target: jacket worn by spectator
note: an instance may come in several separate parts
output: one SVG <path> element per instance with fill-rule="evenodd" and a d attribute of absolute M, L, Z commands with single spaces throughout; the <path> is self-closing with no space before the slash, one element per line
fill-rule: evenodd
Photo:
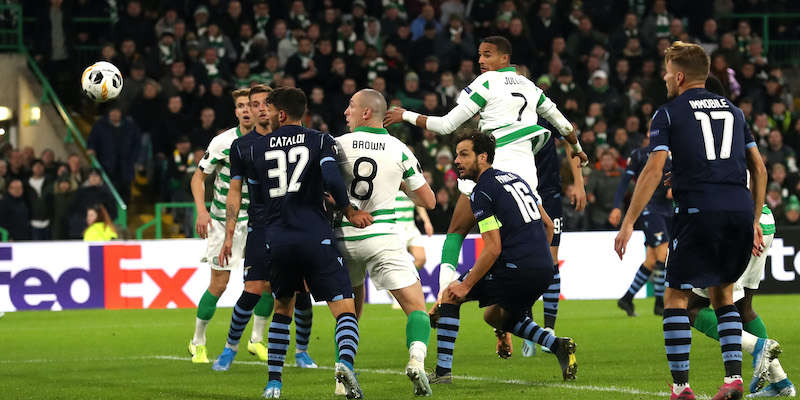
<path fill-rule="evenodd" d="M 93 126 L 87 141 L 88 149 L 94 150 L 97 158 L 108 176 L 112 181 L 133 182 L 135 171 L 134 167 L 138 158 L 141 145 L 141 134 L 137 125 L 130 117 L 120 117 L 115 125 L 108 116 L 104 116 Z"/>

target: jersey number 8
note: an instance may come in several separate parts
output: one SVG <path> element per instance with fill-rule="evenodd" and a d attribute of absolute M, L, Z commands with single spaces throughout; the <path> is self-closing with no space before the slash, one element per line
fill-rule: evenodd
<path fill-rule="evenodd" d="M 300 179 L 309 159 L 309 152 L 307 147 L 292 147 L 288 152 L 288 157 L 286 152 L 282 150 L 273 150 L 265 153 L 265 161 L 275 160 L 277 164 L 276 168 L 268 169 L 268 178 L 278 178 L 278 183 L 277 187 L 269 189 L 269 194 L 271 198 L 283 197 L 288 192 L 296 192 L 300 190 L 301 184 Z M 287 158 L 289 163 L 295 164 L 294 168 L 291 175 L 291 178 L 287 185 Z"/>
<path fill-rule="evenodd" d="M 511 194 L 517 204 L 521 214 L 525 223 L 529 223 L 534 220 L 539 220 L 541 217 L 538 207 L 527 186 L 522 181 L 518 181 L 511 184 L 504 184 L 503 186 L 505 190 Z"/>
<path fill-rule="evenodd" d="M 377 175 L 377 163 L 373 159 L 366 157 L 361 157 L 356 159 L 353 165 L 353 179 L 350 186 L 350 192 L 353 197 L 359 200 L 369 200 L 374 192 L 374 185 L 373 181 Z M 370 165 L 370 173 L 366 176 L 361 174 L 361 167 L 364 162 Z M 360 181 L 366 183 L 366 191 L 363 195 L 356 192 L 357 187 L 361 188 L 365 185 L 359 185 Z"/>

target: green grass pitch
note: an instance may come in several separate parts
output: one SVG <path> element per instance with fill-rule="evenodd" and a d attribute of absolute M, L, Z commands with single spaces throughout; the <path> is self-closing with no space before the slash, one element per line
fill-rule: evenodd
<path fill-rule="evenodd" d="M 186 349 L 194 328 L 194 310 L 98 310 L 7 313 L 0 321 L 0 399 L 146 399 L 165 398 L 258 399 L 267 380 L 267 367 L 242 348 L 229 372 L 213 372 L 210 364 L 191 364 Z M 561 301 L 556 333 L 573 337 L 578 345 L 579 379 L 563 383 L 555 357 L 538 351 L 534 358 L 521 358 L 521 339 L 515 338 L 513 358 L 502 361 L 494 354 L 495 338 L 474 302 L 462 307 L 461 326 L 454 357 L 454 384 L 434 386 L 434 397 L 457 399 L 666 399 L 670 376 L 664 352 L 660 318 L 649 313 L 653 299 L 635 301 L 640 318 L 629 318 L 611 301 Z M 411 384 L 402 372 L 407 360 L 403 313 L 386 305 L 367 305 L 360 326 L 361 340 L 355 366 L 367 399 L 413 399 Z M 306 370 L 285 367 L 283 399 L 333 399 L 333 318 L 325 307 L 315 307 L 310 352 L 322 369 Z M 780 342 L 785 353 L 780 358 L 790 378 L 799 378 L 800 296 L 763 295 L 755 298 L 755 306 L 768 326 L 769 335 Z M 709 399 L 721 384 L 723 371 L 718 343 L 693 330 L 691 384 L 699 398 Z M 223 348 L 231 311 L 219 308 L 208 329 L 209 356 L 215 357 Z M 433 330 L 426 367 L 432 370 L 436 361 L 436 338 Z M 749 381 L 751 356 L 745 354 L 744 380 Z M 534 313 L 541 318 L 541 305 L 537 303 Z M 291 348 L 286 364 L 294 363 Z M 249 337 L 249 327 L 242 341 Z"/>

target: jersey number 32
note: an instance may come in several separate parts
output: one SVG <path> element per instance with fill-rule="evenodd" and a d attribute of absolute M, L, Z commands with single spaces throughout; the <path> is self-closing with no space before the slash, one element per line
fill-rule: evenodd
<path fill-rule="evenodd" d="M 269 194 L 271 198 L 275 198 L 284 196 L 289 192 L 299 192 L 301 185 L 300 179 L 309 159 L 309 150 L 305 147 L 299 146 L 290 148 L 288 153 L 282 150 L 273 150 L 265 153 L 265 160 L 270 161 L 274 160 L 278 163 L 276 167 L 268 170 L 268 178 L 277 178 L 278 182 L 277 187 L 269 189 Z M 289 163 L 295 164 L 291 175 L 291 179 L 287 180 L 288 173 L 287 168 Z"/>

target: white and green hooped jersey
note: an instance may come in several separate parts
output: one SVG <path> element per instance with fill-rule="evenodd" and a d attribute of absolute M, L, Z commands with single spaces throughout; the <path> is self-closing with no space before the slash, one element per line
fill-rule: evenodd
<path fill-rule="evenodd" d="M 401 190 L 399 190 L 396 195 L 395 202 L 395 211 L 396 219 L 401 231 L 405 229 L 410 225 L 416 227 L 415 222 L 415 212 L 416 206 L 410 198 Z"/>
<path fill-rule="evenodd" d="M 762 209 L 762 214 L 760 218 L 759 222 L 761 226 L 763 235 L 775 234 L 776 230 L 774 217 L 771 211 L 765 203 Z"/>
<path fill-rule="evenodd" d="M 203 158 L 199 164 L 200 169 L 206 174 L 211 175 L 215 170 L 217 174 L 214 181 L 214 194 L 210 211 L 211 218 L 224 222 L 226 219 L 226 204 L 227 196 L 230 186 L 230 157 L 229 157 L 231 145 L 234 140 L 242 136 L 239 127 L 235 127 L 221 133 L 212 139 Z M 238 221 L 246 221 L 248 218 L 247 210 L 249 206 L 249 200 L 248 187 L 245 183 L 242 187 L 242 202 L 239 213 Z"/>
<path fill-rule="evenodd" d="M 334 223 L 334 229 L 338 240 L 359 240 L 376 236 L 400 233 L 400 229 L 395 226 L 398 218 L 395 201 L 401 181 L 405 182 L 411 190 L 416 190 L 426 184 L 416 158 L 404 143 L 390 135 L 384 128 L 357 127 L 353 133 L 346 134 L 336 139 L 339 166 L 347 188 L 350 200 L 358 209 L 370 212 L 374 219 L 373 224 L 363 229 L 358 229 L 338 215 Z"/>
<path fill-rule="evenodd" d="M 537 124 L 540 113 L 545 113 L 556 107 L 554 103 L 545 96 L 542 90 L 524 76 L 518 75 L 512 66 L 495 71 L 487 71 L 480 75 L 467 87 L 462 90 L 457 100 L 457 104 L 466 106 L 472 113 L 480 113 L 479 130 L 492 133 L 497 140 L 497 146 L 498 150 L 507 145 L 525 140 L 531 140 L 534 154 L 538 152 L 549 139 L 550 131 Z"/>

